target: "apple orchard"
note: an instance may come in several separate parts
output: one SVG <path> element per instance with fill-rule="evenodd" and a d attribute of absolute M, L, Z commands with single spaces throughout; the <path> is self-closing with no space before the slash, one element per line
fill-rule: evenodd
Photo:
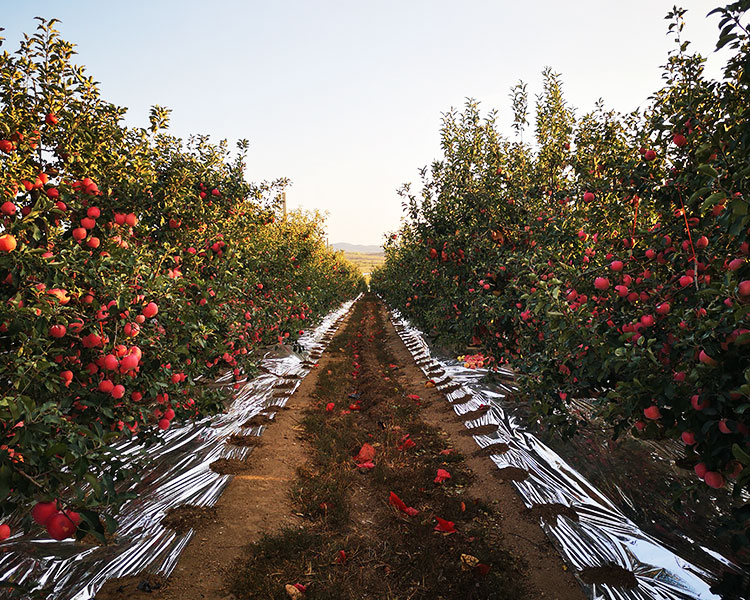
<path fill-rule="evenodd" d="M 534 415 L 547 429 L 572 436 L 587 418 L 601 419 L 614 438 L 627 435 L 659 440 L 678 440 L 695 475 L 695 487 L 708 486 L 718 494 L 734 494 L 737 508 L 727 522 L 735 549 L 750 549 L 750 507 L 738 500 L 750 483 L 750 223 L 748 212 L 750 163 L 750 50 L 747 31 L 739 25 L 750 5 L 741 1 L 718 11 L 721 32 L 718 45 L 730 53 L 720 82 L 704 76 L 704 59 L 690 53 L 681 35 L 683 10 L 671 12 L 669 30 L 677 42 L 663 70 L 664 87 L 653 94 L 646 109 L 625 116 L 606 110 L 600 102 L 594 111 L 577 118 L 563 98 L 560 77 L 547 69 L 535 113 L 536 147 L 520 140 L 527 121 L 527 95 L 524 83 L 512 89 L 515 140 L 504 139 L 496 130 L 494 112 L 483 118 L 475 101 L 445 115 L 441 135 L 443 157 L 422 171 L 422 192 L 415 195 L 407 185 L 402 191 L 407 213 L 406 223 L 386 244 L 386 264 L 372 276 L 372 288 L 440 343 L 461 353 L 470 345 L 479 364 L 508 365 L 518 373 L 519 399 L 531 404 Z M 583 415 L 572 406 L 576 399 L 590 399 L 595 414 Z"/>
<path fill-rule="evenodd" d="M 282 218 L 274 206 L 286 180 L 252 185 L 244 180 L 246 141 L 232 155 L 225 142 L 215 146 L 202 136 L 184 142 L 166 134 L 168 111 L 154 106 L 148 128 L 124 128 L 120 123 L 125 111 L 101 99 L 94 81 L 72 62 L 73 46 L 59 37 L 54 21 L 40 20 L 36 33 L 25 38 L 18 53 L 0 55 L 0 496 L 4 499 L 0 521 L 0 541 L 20 529 L 42 526 L 55 539 L 92 534 L 102 540 L 117 527 L 113 516 L 128 497 L 117 484 L 137 475 L 112 448 L 115 441 L 137 435 L 147 442 L 176 421 L 195 419 L 222 411 L 231 391 L 212 384 L 229 371 L 235 383 L 254 372 L 254 365 L 271 344 L 294 341 L 313 320 L 358 292 L 365 285 L 357 269 L 325 247 L 321 218 L 297 212 Z M 9 515 L 25 515 L 21 521 L 7 522 Z"/>

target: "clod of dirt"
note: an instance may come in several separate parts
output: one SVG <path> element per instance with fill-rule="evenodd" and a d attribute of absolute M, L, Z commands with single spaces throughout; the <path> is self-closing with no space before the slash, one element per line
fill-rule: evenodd
<path fill-rule="evenodd" d="M 240 426 L 244 428 L 253 427 L 257 427 L 271 423 L 274 420 L 266 415 L 259 414 L 254 416 Z"/>
<path fill-rule="evenodd" d="M 471 400 L 472 400 L 473 396 L 472 395 L 467 393 L 462 396 L 459 397 L 454 399 L 449 399 L 449 402 L 453 405 L 460 405 L 465 404 Z"/>
<path fill-rule="evenodd" d="M 698 461 L 698 459 L 686 457 L 678 458 L 675 462 L 675 467 L 692 472 L 694 468 Z"/>
<path fill-rule="evenodd" d="M 292 381 L 281 381 L 274 386 L 274 389 L 290 389 L 294 387 L 296 382 Z"/>
<path fill-rule="evenodd" d="M 603 566 L 586 568 L 577 573 L 581 580 L 590 585 L 597 584 L 604 584 L 616 587 L 620 587 L 628 589 L 632 589 L 636 588 L 638 584 L 635 576 L 632 572 L 617 565 L 607 565 Z"/>
<path fill-rule="evenodd" d="M 457 390 L 462 387 L 461 383 L 453 382 L 443 387 L 439 390 L 445 394 L 448 394 Z M 442 382 L 437 382 L 438 385 L 444 385 L 444 381 Z"/>
<path fill-rule="evenodd" d="M 179 533 L 185 533 L 199 525 L 203 521 L 216 517 L 216 511 L 215 507 L 205 507 L 189 505 L 184 505 L 169 510 L 160 523 L 165 527 L 171 529 Z"/>
<path fill-rule="evenodd" d="M 154 591 L 161 589 L 165 583 L 165 579 L 161 576 L 149 574 L 140 574 L 138 575 L 108 580 L 97 593 L 94 600 L 139 600 L 151 597 Z"/>
<path fill-rule="evenodd" d="M 244 461 L 236 459 L 223 459 L 218 459 L 210 464 L 209 467 L 212 471 L 222 475 L 228 475 L 226 474 L 235 475 L 241 473 L 249 469 L 248 464 Z"/>
<path fill-rule="evenodd" d="M 466 412 L 462 414 L 457 416 L 461 421 L 468 422 L 475 420 L 479 418 L 485 414 L 489 409 L 488 405 L 486 408 L 478 409 Z"/>
<path fill-rule="evenodd" d="M 498 429 L 498 426 L 493 424 L 487 424 L 479 426 L 469 428 L 464 432 L 464 435 L 472 436 L 481 435 L 490 435 L 496 433 Z"/>
<path fill-rule="evenodd" d="M 474 452 L 472 456 L 480 457 L 478 456 L 488 457 L 493 455 L 497 455 L 506 453 L 509 449 L 509 445 L 505 443 L 501 442 L 496 442 L 489 445 L 479 449 Z"/>
<path fill-rule="evenodd" d="M 522 481 L 528 478 L 529 473 L 524 469 L 513 467 L 505 467 L 493 472 L 494 476 L 504 481 Z"/>
<path fill-rule="evenodd" d="M 525 510 L 525 514 L 530 518 L 536 520 L 540 518 L 546 523 L 553 525 L 557 524 L 557 517 L 562 514 L 575 522 L 579 522 L 579 517 L 577 513 L 572 507 L 558 503 L 548 503 L 546 504 L 535 504 L 530 508 Z"/>
<path fill-rule="evenodd" d="M 254 447 L 258 446 L 262 444 L 261 438 L 258 436 L 248 435 L 232 434 L 227 441 L 228 444 L 240 447 Z"/>

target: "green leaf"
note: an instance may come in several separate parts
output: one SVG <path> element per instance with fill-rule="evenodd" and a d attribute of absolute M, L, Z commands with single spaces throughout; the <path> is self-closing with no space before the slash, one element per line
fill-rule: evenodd
<path fill-rule="evenodd" d="M 732 452 L 734 456 L 741 464 L 745 465 L 750 465 L 750 456 L 741 449 L 739 445 L 735 443 L 732 446 Z"/>
<path fill-rule="evenodd" d="M 702 203 L 701 208 L 701 212 L 706 212 L 726 197 L 726 193 L 724 191 L 720 191 L 712 194 Z"/>
<path fill-rule="evenodd" d="M 719 176 L 718 172 L 709 164 L 701 164 L 697 169 L 698 173 L 709 176 L 715 178 Z"/>

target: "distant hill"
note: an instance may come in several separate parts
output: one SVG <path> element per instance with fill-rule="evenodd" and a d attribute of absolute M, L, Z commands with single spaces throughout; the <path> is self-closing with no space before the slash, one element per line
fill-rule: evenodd
<path fill-rule="evenodd" d="M 361 245 L 346 243 L 334 243 L 330 246 L 337 250 L 342 250 L 348 253 L 373 254 L 383 255 L 384 253 L 382 246 L 370 245 Z"/>

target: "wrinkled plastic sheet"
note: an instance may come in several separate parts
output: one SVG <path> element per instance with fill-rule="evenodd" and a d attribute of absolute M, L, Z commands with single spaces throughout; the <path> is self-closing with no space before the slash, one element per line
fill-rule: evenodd
<path fill-rule="evenodd" d="M 426 376 L 434 381 L 437 389 L 444 394 L 458 415 L 489 407 L 480 417 L 465 422 L 468 429 L 491 424 L 497 428 L 493 434 L 472 436 L 481 448 L 498 443 L 505 443 L 510 447 L 506 453 L 490 455 L 498 468 L 513 467 L 523 469 L 529 473 L 524 481 L 510 481 L 527 507 L 543 504 L 560 503 L 575 510 L 579 518 L 578 523 L 564 515 L 558 516 L 554 526 L 540 519 L 540 525 L 575 574 L 586 568 L 616 565 L 634 573 L 638 587 L 628 589 L 608 585 L 586 584 L 576 575 L 587 596 L 593 600 L 658 600 L 721 599 L 709 589 L 721 567 L 735 568 L 731 562 L 718 553 L 707 550 L 716 567 L 709 570 L 676 554 L 625 516 L 615 503 L 597 489 L 555 452 L 526 430 L 518 418 L 502 404 L 502 398 L 514 388 L 507 386 L 490 386 L 480 380 L 488 371 L 467 368 L 457 361 L 436 356 L 431 350 L 424 336 L 396 311 L 392 310 L 391 319 L 399 335 Z M 514 377 L 512 372 L 500 369 L 497 373 L 510 381 Z"/>
<path fill-rule="evenodd" d="M 286 347 L 269 352 L 260 363 L 261 375 L 243 383 L 226 413 L 180 426 L 176 424 L 162 434 L 164 443 L 150 446 L 148 462 L 141 471 L 143 477 L 130 488 L 139 495 L 124 505 L 117 517 L 119 525 L 115 542 L 107 546 L 89 545 L 71 540 L 59 542 L 31 535 L 13 537 L 0 545 L 0 577 L 2 581 L 46 591 L 48 599 L 87 600 L 94 597 L 106 580 L 147 572 L 167 577 L 175 567 L 182 551 L 191 539 L 193 532 L 179 534 L 162 526 L 161 521 L 169 509 L 185 505 L 208 507 L 215 504 L 232 477 L 211 471 L 209 465 L 217 459 L 245 459 L 253 448 L 228 445 L 227 440 L 232 434 L 261 435 L 264 427 L 241 427 L 249 419 L 262 412 L 273 419 L 276 409 L 283 406 L 321 355 L 356 300 L 347 302 L 324 317 L 317 327 L 299 338 L 299 354 Z M 137 460 L 141 451 L 137 438 L 119 446 L 123 452 Z M 231 384 L 231 371 L 217 383 Z M 10 593 L 3 587 L 0 594 Z"/>

